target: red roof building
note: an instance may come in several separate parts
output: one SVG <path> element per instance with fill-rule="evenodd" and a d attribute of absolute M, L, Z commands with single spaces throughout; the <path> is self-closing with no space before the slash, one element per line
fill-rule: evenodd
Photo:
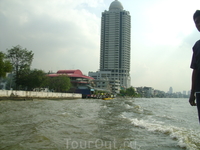
<path fill-rule="evenodd" d="M 50 74 L 47 76 L 51 77 L 55 77 L 63 75 L 65 75 L 69 77 L 74 88 L 85 87 L 86 87 L 91 84 L 91 81 L 95 79 L 94 78 L 87 76 L 83 75 L 83 73 L 79 70 L 58 70 L 57 73 L 53 74 Z"/>
<path fill-rule="evenodd" d="M 87 97 L 91 97 L 91 96 L 94 92 L 94 78 L 91 78 L 93 77 L 83 75 L 83 73 L 79 70 L 58 70 L 60 71 L 56 71 L 58 72 L 53 74 L 48 74 L 49 77 L 55 77 L 63 75 L 65 75 L 69 77 L 71 81 L 72 86 L 71 87 L 69 91 L 67 92 L 80 93 L 81 93 L 83 98 Z"/>
<path fill-rule="evenodd" d="M 66 75 L 70 77 L 71 78 L 81 78 L 90 80 L 94 80 L 94 78 L 87 76 L 83 75 L 81 71 L 79 70 L 59 70 L 59 72 L 58 70 L 56 74 L 51 74 L 47 75 L 50 77 L 54 77 L 62 75 Z"/>

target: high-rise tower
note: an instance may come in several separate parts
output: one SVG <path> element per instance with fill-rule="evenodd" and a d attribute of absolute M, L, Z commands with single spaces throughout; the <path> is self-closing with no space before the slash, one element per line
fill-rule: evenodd
<path fill-rule="evenodd" d="M 107 71 L 111 72 L 110 80 L 119 80 L 121 85 L 122 86 L 126 87 L 130 87 L 130 52 L 131 46 L 130 48 L 131 28 L 131 17 L 129 12 L 124 10 L 122 5 L 118 0 L 114 0 L 111 4 L 109 8 L 109 11 L 105 10 L 102 14 L 101 23 L 101 28 L 100 59 L 100 71 Z"/>

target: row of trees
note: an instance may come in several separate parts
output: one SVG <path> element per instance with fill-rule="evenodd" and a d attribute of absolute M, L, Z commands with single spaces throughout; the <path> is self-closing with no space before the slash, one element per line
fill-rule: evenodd
<path fill-rule="evenodd" d="M 139 96 L 133 87 L 131 87 L 129 88 L 120 90 L 120 96 L 126 96 L 131 97 L 135 97 Z"/>
<path fill-rule="evenodd" d="M 70 80 L 68 76 L 59 76 L 51 78 L 47 76 L 47 75 L 43 70 L 35 69 L 31 69 L 31 65 L 33 60 L 34 53 L 32 51 L 28 51 L 25 47 L 25 49 L 18 45 L 6 51 L 8 52 L 5 54 L 2 52 L 0 52 L 0 77 L 5 79 L 6 73 L 10 72 L 10 78 L 7 78 L 7 89 L 14 88 L 12 89 L 21 90 L 32 90 L 36 88 L 44 88 L 48 87 L 48 88 L 53 90 L 56 92 L 65 92 L 69 90 L 71 85 Z"/>

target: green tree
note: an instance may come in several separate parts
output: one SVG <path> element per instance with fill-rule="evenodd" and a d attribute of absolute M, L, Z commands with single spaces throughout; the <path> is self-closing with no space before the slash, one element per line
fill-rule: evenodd
<path fill-rule="evenodd" d="M 129 96 L 135 96 L 135 89 L 132 87 L 128 88 L 126 90 L 126 95 Z"/>
<path fill-rule="evenodd" d="M 120 89 L 120 94 L 121 96 L 125 96 L 126 94 L 126 90 L 122 89 L 121 91 Z"/>
<path fill-rule="evenodd" d="M 40 88 L 45 86 L 45 82 L 47 79 L 47 77 L 44 71 L 36 69 L 32 70 L 28 70 L 30 71 L 26 73 L 28 74 L 24 73 L 23 74 L 23 82 L 21 79 L 21 84 L 22 88 L 29 90 L 33 90 L 35 88 Z"/>
<path fill-rule="evenodd" d="M 125 91 L 124 89 L 120 90 L 120 95 L 123 96 L 131 96 L 132 97 L 137 95 L 134 88 L 133 87 L 129 87 L 131 88 L 127 88 Z"/>
<path fill-rule="evenodd" d="M 2 52 L 0 52 L 0 77 L 4 77 L 7 75 L 5 74 L 12 71 L 12 63 L 11 65 L 10 61 L 7 60 L 5 54 Z"/>
<path fill-rule="evenodd" d="M 7 50 L 7 58 L 9 58 L 12 64 L 14 69 L 13 71 L 15 76 L 14 75 L 16 86 L 17 86 L 16 88 L 20 87 L 19 86 L 24 84 L 24 76 L 25 76 L 29 73 L 31 64 L 33 59 L 34 54 L 33 53 L 32 51 L 28 51 L 26 48 L 24 49 L 20 46 L 18 45 L 12 48 Z"/>
<path fill-rule="evenodd" d="M 69 77 L 65 75 L 60 75 L 62 76 L 53 77 L 49 77 L 46 83 L 46 87 L 47 86 L 50 88 L 48 89 L 52 89 L 56 92 L 65 92 L 69 90 L 71 86 L 70 79 Z"/>
<path fill-rule="evenodd" d="M 28 77 L 29 82 L 27 83 L 29 83 L 28 87 L 30 88 L 28 89 L 39 88 L 44 87 L 45 85 L 45 81 L 46 81 L 48 77 L 47 77 L 45 72 L 41 70 L 34 69 L 33 71 L 32 69 Z"/>

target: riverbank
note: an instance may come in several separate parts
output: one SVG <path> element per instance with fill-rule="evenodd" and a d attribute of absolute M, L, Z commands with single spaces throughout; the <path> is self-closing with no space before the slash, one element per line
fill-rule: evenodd
<path fill-rule="evenodd" d="M 8 90 L 0 90 L 0 100 L 25 100 L 42 99 L 48 99 L 52 100 L 63 99 L 78 99 L 82 98 L 82 94 L 76 93 L 61 93 L 51 92 L 35 91 L 24 91 Z"/>

